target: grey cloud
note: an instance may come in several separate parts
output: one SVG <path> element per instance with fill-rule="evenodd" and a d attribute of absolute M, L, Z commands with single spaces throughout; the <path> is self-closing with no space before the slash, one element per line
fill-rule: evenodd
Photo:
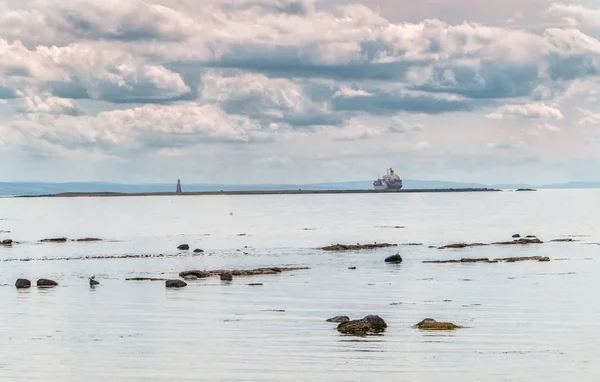
<path fill-rule="evenodd" d="M 414 113 L 422 113 L 435 115 L 448 112 L 465 111 L 470 111 L 477 107 L 478 103 L 471 100 L 451 99 L 420 94 L 413 94 L 406 92 L 398 91 L 394 92 L 388 91 L 382 91 L 374 94 L 349 97 L 337 97 L 333 99 L 332 105 L 335 110 L 350 111 L 363 111 L 378 115 L 391 115 L 402 111 Z"/>

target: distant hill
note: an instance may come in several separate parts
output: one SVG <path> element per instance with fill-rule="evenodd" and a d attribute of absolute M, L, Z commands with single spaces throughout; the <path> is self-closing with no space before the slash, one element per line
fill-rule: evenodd
<path fill-rule="evenodd" d="M 107 192 L 130 193 L 155 192 L 170 192 L 175 191 L 175 184 L 126 184 L 103 182 L 81 182 L 59 183 L 27 182 L 0 182 L 0 196 L 32 195 L 43 195 L 68 192 Z M 263 190 L 295 190 L 299 189 L 306 190 L 341 190 L 346 189 L 351 190 L 372 189 L 372 181 L 353 181 L 349 182 L 337 182 L 306 184 L 263 184 L 241 185 L 219 184 L 182 184 L 183 190 L 192 192 L 211 191 L 235 191 L 246 190 L 250 191 Z M 574 182 L 536 186 L 525 184 L 501 184 L 493 185 L 477 183 L 437 181 L 408 180 L 403 180 L 405 189 L 429 189 L 452 188 L 486 188 L 509 189 L 527 188 L 550 189 L 600 188 L 600 182 Z"/>

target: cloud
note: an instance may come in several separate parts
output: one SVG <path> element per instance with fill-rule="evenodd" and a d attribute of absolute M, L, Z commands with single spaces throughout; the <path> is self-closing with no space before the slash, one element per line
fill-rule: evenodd
<path fill-rule="evenodd" d="M 221 74 L 215 71 L 208 71 L 202 78 L 202 89 L 200 97 L 203 102 L 218 104 L 226 113 L 244 115 L 257 120 L 266 125 L 273 123 L 282 123 L 296 127 L 302 127 L 340 125 L 347 119 L 342 113 L 334 114 L 327 100 L 330 96 L 326 95 L 324 100 L 319 100 L 318 91 L 332 93 L 332 89 L 320 87 L 313 83 L 280 78 L 270 78 L 262 74 L 237 72 Z"/>
<path fill-rule="evenodd" d="M 546 15 L 561 17 L 564 21 L 573 26 L 583 25 L 585 26 L 600 27 L 600 9 L 593 9 L 587 8 L 581 5 L 574 4 L 554 3 L 546 11 Z"/>
<path fill-rule="evenodd" d="M 564 119 L 563 115 L 559 109 L 549 106 L 541 102 L 539 103 L 535 103 L 516 105 L 505 105 L 500 107 L 493 113 L 485 115 L 487 118 L 494 119 L 502 119 L 509 116 L 524 118 L 545 119 Z"/>
<path fill-rule="evenodd" d="M 423 131 L 422 126 L 417 124 L 413 125 L 407 123 L 399 117 L 394 117 L 389 120 L 388 130 L 393 133 L 399 133 L 418 132 Z"/>
<path fill-rule="evenodd" d="M 597 113 L 593 111 L 581 108 L 578 107 L 579 112 L 584 116 L 579 120 L 579 124 L 584 125 L 590 124 L 593 125 L 600 124 L 600 113 Z"/>
<path fill-rule="evenodd" d="M 77 116 L 83 114 L 83 113 L 72 100 L 52 96 L 49 94 L 36 94 L 30 91 L 23 95 L 22 99 L 23 105 L 17 110 L 22 113 L 32 113 L 64 115 Z"/>
<path fill-rule="evenodd" d="M 504 150 L 511 150 L 520 148 L 524 147 L 525 143 L 525 142 L 514 137 L 509 137 L 509 138 L 505 140 L 487 144 L 487 147 L 491 149 Z"/>
<path fill-rule="evenodd" d="M 161 105 L 151 104 L 135 108 L 102 112 L 95 116 L 54 115 L 57 113 L 43 113 L 39 105 L 34 105 L 38 112 L 12 122 L 9 128 L 19 136 L 14 137 L 15 144 L 23 144 L 38 151 L 57 152 L 84 150 L 98 150 L 115 154 L 142 152 L 151 152 L 163 149 L 190 148 L 202 142 L 237 143 L 265 142 L 278 133 L 279 129 L 273 126 L 265 127 L 247 118 L 227 114 L 215 106 L 185 102 L 171 105 Z"/>

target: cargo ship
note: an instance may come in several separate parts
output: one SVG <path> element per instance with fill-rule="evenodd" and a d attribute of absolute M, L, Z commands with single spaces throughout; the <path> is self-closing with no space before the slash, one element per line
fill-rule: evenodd
<path fill-rule="evenodd" d="M 394 171 L 392 168 L 389 168 L 386 175 L 381 178 L 381 177 L 374 181 L 373 184 L 375 190 L 384 190 L 389 189 L 394 190 L 398 190 L 402 189 L 403 185 L 402 181 Z"/>

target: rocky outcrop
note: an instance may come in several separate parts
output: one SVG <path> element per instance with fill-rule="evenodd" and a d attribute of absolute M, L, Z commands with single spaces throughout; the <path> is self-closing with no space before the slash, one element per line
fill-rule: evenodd
<path fill-rule="evenodd" d="M 63 237 L 59 238 L 53 238 L 43 239 L 39 241 L 45 243 L 47 242 L 54 243 L 62 243 L 67 242 L 67 238 L 66 237 Z"/>
<path fill-rule="evenodd" d="M 191 276 L 193 276 L 197 278 L 206 278 L 212 276 L 210 272 L 198 270 L 192 270 L 188 271 L 180 272 L 179 275 L 181 278 L 185 278 Z"/>
<path fill-rule="evenodd" d="M 167 280 L 165 283 L 166 287 L 169 288 L 179 288 L 187 286 L 187 282 L 186 284 L 184 281 L 176 279 L 172 280 Z"/>
<path fill-rule="evenodd" d="M 30 288 L 31 286 L 31 281 L 27 279 L 17 279 L 15 283 L 15 287 L 18 289 L 23 289 Z"/>
<path fill-rule="evenodd" d="M 387 257 L 384 261 L 387 263 L 393 263 L 397 264 L 402 262 L 403 261 L 402 257 L 398 254 L 395 255 Z"/>
<path fill-rule="evenodd" d="M 518 257 L 498 258 L 491 260 L 488 258 L 468 258 L 445 260 L 437 260 L 423 261 L 423 263 L 437 264 L 458 263 L 497 263 L 504 262 L 509 263 L 527 261 L 534 261 L 545 262 L 550 261 L 550 257 L 536 256 L 531 256 L 529 257 Z"/>
<path fill-rule="evenodd" d="M 387 326 L 386 322 L 380 317 L 376 315 L 369 315 L 360 320 L 356 320 L 340 323 L 337 328 L 338 331 L 344 334 L 364 336 L 370 334 L 375 334 L 383 332 L 386 330 Z"/>
<path fill-rule="evenodd" d="M 450 244 L 443 246 L 442 246 L 437 249 L 459 249 L 471 247 L 486 246 L 490 244 L 482 243 L 469 243 L 471 244 L 465 243 L 453 243 L 455 244 Z"/>
<path fill-rule="evenodd" d="M 178 246 L 177 249 L 180 250 L 189 250 L 189 245 L 187 244 L 182 244 Z"/>
<path fill-rule="evenodd" d="M 233 280 L 233 276 L 231 272 L 225 272 L 220 274 L 220 280 L 223 281 L 231 281 Z"/>
<path fill-rule="evenodd" d="M 294 271 L 299 270 L 306 270 L 311 268 L 305 267 L 273 267 L 269 268 L 261 268 L 246 270 L 230 270 L 224 269 L 205 271 L 199 270 L 195 270 L 180 272 L 179 276 L 183 278 L 188 275 L 195 275 L 199 278 L 204 278 L 229 272 L 234 276 L 244 276 L 267 275 L 278 274 L 284 272 Z"/>
<path fill-rule="evenodd" d="M 336 316 L 326 320 L 327 322 L 338 323 L 342 323 L 349 322 L 350 320 L 348 316 Z"/>
<path fill-rule="evenodd" d="M 527 238 L 522 238 L 511 241 L 503 242 L 497 242 L 491 244 L 498 245 L 518 245 L 539 244 L 543 244 L 543 241 L 535 237 L 525 237 Z"/>
<path fill-rule="evenodd" d="M 341 251 L 364 250 L 368 250 L 389 247 L 394 247 L 398 244 L 380 243 L 375 243 L 373 244 L 366 244 L 362 245 L 360 244 L 352 245 L 348 245 L 338 244 L 320 248 L 321 250 L 330 251 Z"/>
<path fill-rule="evenodd" d="M 458 329 L 462 327 L 449 322 L 439 322 L 434 319 L 426 318 L 414 326 L 415 327 L 421 330 L 453 330 Z"/>
<path fill-rule="evenodd" d="M 56 281 L 48 279 L 40 279 L 38 280 L 37 281 L 37 287 L 40 287 L 45 288 L 58 286 L 58 284 Z"/>

